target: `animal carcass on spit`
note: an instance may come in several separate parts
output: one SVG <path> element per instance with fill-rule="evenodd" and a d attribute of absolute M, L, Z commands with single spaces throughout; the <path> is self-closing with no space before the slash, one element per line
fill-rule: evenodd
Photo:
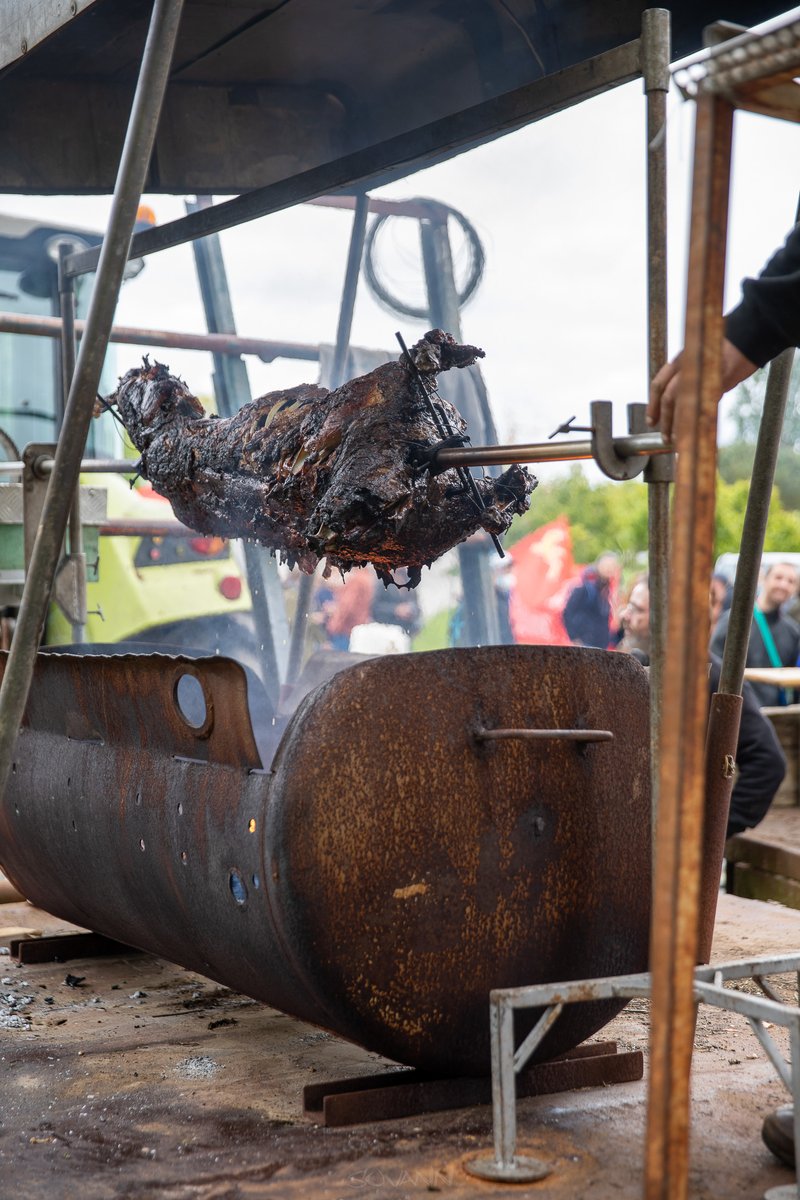
<path fill-rule="evenodd" d="M 145 361 L 143 367 L 129 370 L 107 402 L 115 405 L 141 457 L 139 472 L 169 501 L 179 520 L 200 533 L 257 540 L 310 573 L 322 557 L 341 570 L 371 562 L 385 580 L 392 570 L 407 566 L 412 584 L 419 580 L 420 570 L 479 529 L 496 534 L 506 532 L 514 515 L 526 511 L 536 480 L 528 471 L 514 465 L 498 477 L 476 480 L 485 507 L 481 510 L 455 470 L 433 473 L 424 464 L 442 438 L 405 358 L 386 364 L 331 391 L 309 384 L 271 393 L 248 404 L 230 418 L 207 417 L 200 402 L 164 365 Z M 450 335 L 434 329 L 409 351 L 421 375 L 434 384 L 439 371 L 471 365 L 484 351 L 457 344 Z M 466 423 L 448 401 L 437 397 L 451 427 L 463 435 Z"/>

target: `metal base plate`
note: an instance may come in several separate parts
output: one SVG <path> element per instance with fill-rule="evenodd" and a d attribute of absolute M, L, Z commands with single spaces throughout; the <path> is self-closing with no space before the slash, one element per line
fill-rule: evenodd
<path fill-rule="evenodd" d="M 492 1181 L 520 1183 L 527 1183 L 540 1180 L 551 1174 L 552 1168 L 540 1160 L 523 1156 L 515 1156 L 512 1165 L 506 1166 L 494 1159 L 487 1156 L 463 1162 L 463 1170 L 476 1177 Z"/>

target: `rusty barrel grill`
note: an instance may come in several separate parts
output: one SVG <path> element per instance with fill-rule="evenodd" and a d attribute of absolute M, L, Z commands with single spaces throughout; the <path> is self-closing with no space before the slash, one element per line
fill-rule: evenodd
<path fill-rule="evenodd" d="M 514 646 L 442 651 L 369 660 L 344 670 L 307 696 L 285 727 L 269 768 L 260 761 L 248 716 L 244 670 L 229 660 L 40 655 L 0 820 L 3 870 L 35 904 L 63 918 L 154 953 L 407 1065 L 451 1075 L 488 1073 L 487 999 L 490 988 L 641 971 L 647 967 L 650 878 L 648 687 L 645 672 L 628 656 L 568 647 Z M 617 1001 L 572 1007 L 548 1034 L 540 1058 L 564 1053 L 597 1030 L 622 1006 Z M 195 678 L 205 698 L 201 715 L 191 713 L 182 697 L 185 675 Z"/>

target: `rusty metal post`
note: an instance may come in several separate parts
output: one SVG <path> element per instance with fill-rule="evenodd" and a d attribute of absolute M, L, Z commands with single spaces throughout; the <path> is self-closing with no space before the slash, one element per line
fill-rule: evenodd
<path fill-rule="evenodd" d="M 0 793 L 5 787 L 28 693 L 67 521 L 69 502 L 78 481 L 81 462 L 138 205 L 147 174 L 183 6 L 183 0 L 155 0 L 117 178 L 107 233 L 104 239 L 84 337 L 75 370 L 49 488 L 27 578 L 14 638 L 0 692 Z"/>
<path fill-rule="evenodd" d="M 697 100 L 692 214 L 685 344 L 681 380 L 677 479 L 673 528 L 659 786 L 660 798 L 656 835 L 654 899 L 651 933 L 652 1007 L 651 1051 L 644 1193 L 647 1200 L 685 1200 L 688 1190 L 689 1091 L 694 1025 L 693 972 L 697 957 L 704 798 L 704 746 L 708 709 L 707 650 L 708 583 L 711 570 L 715 499 L 717 403 L 721 392 L 722 311 L 733 108 L 728 101 L 706 94 Z"/>
<path fill-rule="evenodd" d="M 667 358 L 667 153 L 666 124 L 671 42 L 670 12 L 664 9 L 650 9 L 643 12 L 641 46 L 643 83 L 646 98 L 647 192 L 648 380 L 652 378 Z M 650 602 L 650 731 L 653 817 L 655 825 L 659 791 L 658 783 L 669 568 L 669 518 L 670 484 L 674 477 L 674 455 L 651 459 L 643 475 L 648 487 L 648 559 Z"/>

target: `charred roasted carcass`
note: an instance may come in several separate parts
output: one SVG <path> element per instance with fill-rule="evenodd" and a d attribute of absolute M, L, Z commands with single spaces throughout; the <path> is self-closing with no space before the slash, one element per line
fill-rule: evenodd
<path fill-rule="evenodd" d="M 198 399 L 159 362 L 128 371 L 106 403 L 115 405 L 141 457 L 140 472 L 170 502 L 179 520 L 202 533 L 255 539 L 310 573 L 322 557 L 341 570 L 370 563 L 386 578 L 395 568 L 408 567 L 411 581 L 418 581 L 421 568 L 479 529 L 496 534 L 506 532 L 514 515 L 525 511 L 536 482 L 531 474 L 515 465 L 497 478 L 477 480 L 483 510 L 453 469 L 437 474 L 424 465 L 441 438 L 415 376 L 404 359 L 386 364 L 331 391 L 311 384 L 275 392 L 249 403 L 229 419 L 207 417 Z M 420 375 L 434 382 L 439 371 L 471 364 L 484 353 L 475 347 L 458 345 L 450 335 L 434 329 L 410 350 Z M 458 435 L 465 432 L 465 421 L 446 400 L 436 398 Z"/>

